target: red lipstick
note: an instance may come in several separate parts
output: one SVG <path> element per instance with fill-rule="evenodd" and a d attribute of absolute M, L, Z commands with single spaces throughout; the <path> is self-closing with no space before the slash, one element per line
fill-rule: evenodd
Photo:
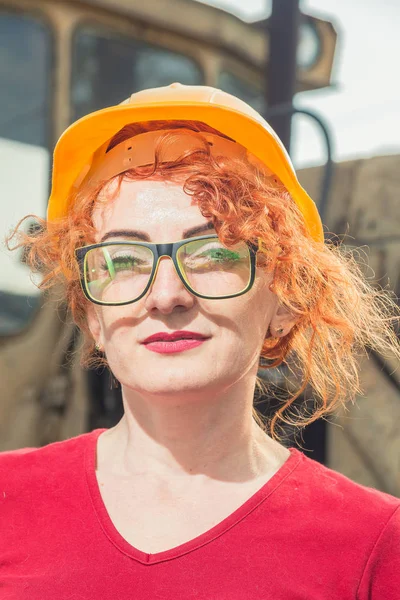
<path fill-rule="evenodd" d="M 159 353 L 172 353 L 181 352 L 198 346 L 208 339 L 208 337 L 196 332 L 182 330 L 180 331 L 176 331 L 172 333 L 160 332 L 148 337 L 142 342 L 148 350 Z"/>

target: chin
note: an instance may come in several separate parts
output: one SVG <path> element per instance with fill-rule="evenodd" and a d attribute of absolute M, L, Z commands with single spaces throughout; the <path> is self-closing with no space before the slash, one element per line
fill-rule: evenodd
<path fill-rule="evenodd" d="M 167 398 L 176 399 L 182 396 L 187 401 L 192 396 L 196 398 L 199 394 L 204 395 L 205 391 L 211 389 L 210 381 L 212 381 L 209 373 L 196 372 L 180 369 L 172 369 L 167 372 L 160 370 L 154 370 L 150 368 L 142 371 L 142 376 L 133 378 L 127 374 L 120 373 L 120 376 L 115 375 L 122 387 L 133 392 L 144 396 L 147 394 Z"/>

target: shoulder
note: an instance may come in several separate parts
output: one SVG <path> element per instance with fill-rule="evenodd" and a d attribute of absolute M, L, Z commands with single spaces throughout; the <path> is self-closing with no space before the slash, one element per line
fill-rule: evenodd
<path fill-rule="evenodd" d="M 388 493 L 357 483 L 346 476 L 310 458 L 301 452 L 296 451 L 301 455 L 297 469 L 293 471 L 291 480 L 293 494 L 296 494 L 297 500 L 303 502 L 299 497 L 303 497 L 314 518 L 322 519 L 327 527 L 331 523 L 333 528 L 337 528 L 339 524 L 342 529 L 354 530 L 355 528 L 365 537 L 377 538 L 394 514 L 400 507 L 400 499 Z"/>
<path fill-rule="evenodd" d="M 305 540 L 303 546 L 313 557 L 318 556 L 321 565 L 325 564 L 327 572 L 331 569 L 341 577 L 334 585 L 354 587 L 354 598 L 358 600 L 392 600 L 399 598 L 398 591 L 400 587 L 400 499 L 392 495 L 361 484 L 297 451 L 298 462 L 287 480 L 288 511 L 290 511 L 290 527 L 293 539 Z"/>
<path fill-rule="evenodd" d="M 354 509 L 375 508 L 378 510 L 389 511 L 400 506 L 400 499 L 390 494 L 371 487 L 366 486 L 356 482 L 343 474 L 315 460 L 296 450 L 295 454 L 300 455 L 300 464 L 294 473 L 297 478 L 301 480 L 302 484 L 307 486 L 316 500 L 333 502 L 338 507 L 348 507 L 350 504 Z"/>
<path fill-rule="evenodd" d="M 50 479 L 56 472 L 65 471 L 66 465 L 81 457 L 88 438 L 93 432 L 83 434 L 64 440 L 51 443 L 41 447 L 24 447 L 19 449 L 4 451 L 0 452 L 0 485 L 2 490 L 12 487 L 15 491 L 21 486 L 26 484 L 26 480 L 36 481 L 42 478 Z"/>

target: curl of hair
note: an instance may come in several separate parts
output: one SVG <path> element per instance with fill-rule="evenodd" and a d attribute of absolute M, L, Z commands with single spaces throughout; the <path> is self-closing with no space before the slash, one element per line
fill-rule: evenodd
<path fill-rule="evenodd" d="M 88 195 L 82 190 L 69 199 L 69 214 L 53 224 L 33 215 L 26 215 L 5 240 L 10 251 L 25 246 L 26 261 L 34 272 L 39 270 L 43 276 L 39 286 L 43 291 L 61 283 L 74 320 L 84 336 L 80 362 L 83 367 L 107 365 L 106 359 L 97 353 L 86 320 L 88 302 L 82 293 L 78 266 L 74 257 L 76 247 L 95 242 L 95 231 L 91 215 L 99 200 L 100 190 L 104 199 L 108 183 L 117 183 L 114 194 L 106 199 L 112 202 L 124 177 L 134 180 L 150 179 L 181 182 L 186 193 L 194 197 L 203 216 L 212 221 L 221 241 L 226 244 L 262 239 L 262 244 L 257 256 L 257 267 L 274 275 L 270 288 L 282 304 L 298 317 L 297 323 L 285 337 L 279 338 L 267 332 L 260 355 L 267 370 L 284 364 L 302 383 L 282 404 L 268 420 L 253 407 L 253 419 L 275 439 L 281 439 L 275 430 L 278 421 L 300 429 L 326 414 L 332 413 L 362 392 L 360 388 L 358 358 L 370 348 L 384 355 L 392 353 L 400 359 L 399 343 L 391 323 L 399 319 L 399 307 L 389 291 L 370 284 L 356 258 L 357 250 L 347 250 L 329 240 L 322 244 L 313 240 L 308 230 L 302 214 L 284 187 L 252 165 L 239 159 L 224 156 L 214 157 L 201 131 L 221 134 L 200 121 L 150 122 L 127 125 L 111 139 L 109 149 L 128 138 L 144 132 L 166 128 L 178 130 L 162 135 L 157 145 L 154 165 L 136 168 L 117 176 Z M 199 141 L 199 150 L 189 150 L 175 161 L 163 162 L 163 149 L 182 133 L 195 136 Z M 305 410 L 291 410 L 295 401 L 310 385 L 314 392 L 314 410 L 307 416 Z M 43 228 L 31 236 L 21 229 L 22 221 L 33 216 Z M 257 376 L 256 389 L 265 392 L 268 386 Z M 17 235 L 17 245 L 10 247 L 10 241 Z"/>

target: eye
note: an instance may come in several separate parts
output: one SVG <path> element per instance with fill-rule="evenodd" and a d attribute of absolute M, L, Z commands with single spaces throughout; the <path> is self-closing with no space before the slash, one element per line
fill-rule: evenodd
<path fill-rule="evenodd" d="M 222 262 L 239 260 L 240 258 L 239 254 L 231 251 L 230 249 L 222 248 L 211 248 L 210 250 L 206 251 L 200 255 L 208 256 L 217 262 Z"/>
<path fill-rule="evenodd" d="M 127 268 L 131 268 L 132 266 L 133 265 L 139 263 L 138 259 L 132 256 L 128 255 L 121 255 L 112 258 L 112 261 L 115 268 L 120 269 Z"/>
<path fill-rule="evenodd" d="M 133 266 L 137 264 L 137 259 L 130 255 L 120 255 L 118 256 L 110 257 L 112 267 L 110 270 L 110 264 L 105 261 L 101 263 L 100 267 L 103 272 L 109 272 L 111 271 L 118 272 L 122 270 L 131 270 Z"/>

